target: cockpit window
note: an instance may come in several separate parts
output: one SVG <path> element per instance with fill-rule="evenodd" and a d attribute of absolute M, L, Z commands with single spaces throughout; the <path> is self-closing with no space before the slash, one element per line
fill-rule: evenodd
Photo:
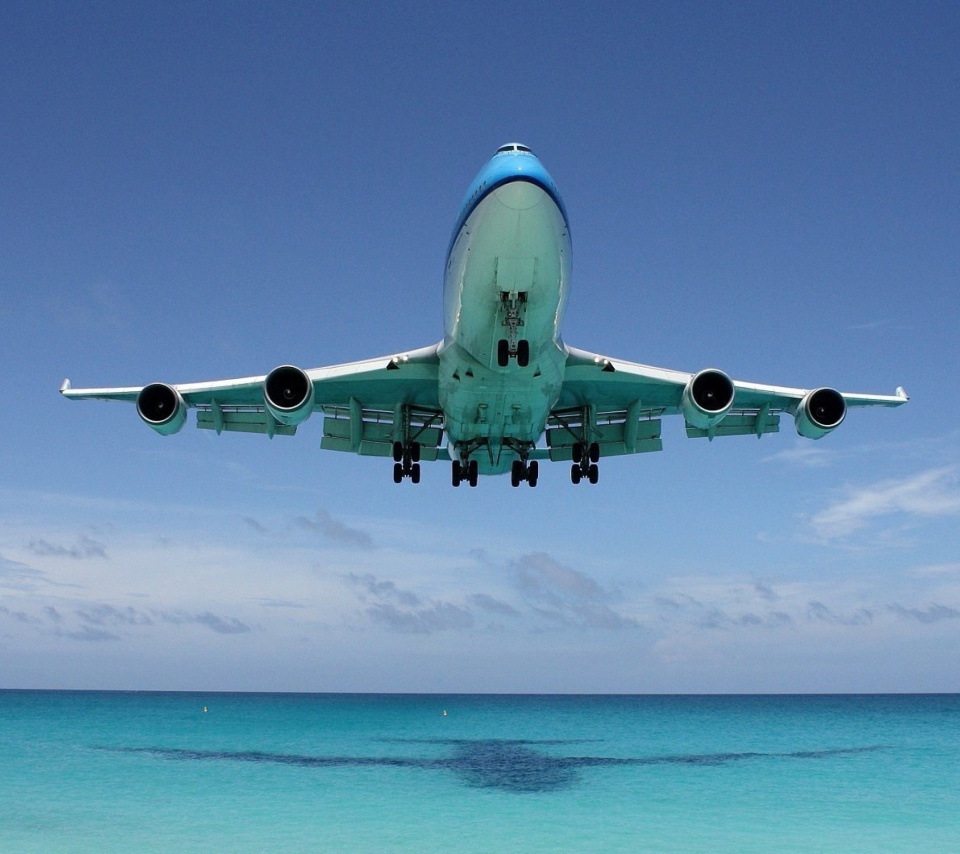
<path fill-rule="evenodd" d="M 529 153 L 533 153 L 529 147 L 521 144 L 512 143 L 510 144 L 504 145 L 499 148 L 498 147 L 497 154 L 504 153 L 513 153 L 518 152 Z"/>

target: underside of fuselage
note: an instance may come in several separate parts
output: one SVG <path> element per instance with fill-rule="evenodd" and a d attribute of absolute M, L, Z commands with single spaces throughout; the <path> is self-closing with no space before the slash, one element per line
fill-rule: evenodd
<path fill-rule="evenodd" d="M 570 270 L 570 236 L 565 214 L 550 177 L 533 154 L 521 149 L 498 153 L 481 172 L 468 193 L 448 251 L 444 286 L 445 338 L 440 349 L 439 396 L 453 464 L 474 462 L 479 473 L 492 474 L 508 472 L 516 459 L 525 462 L 544 431 L 547 418 L 561 392 L 566 354 L 559 332 L 568 293 Z"/>

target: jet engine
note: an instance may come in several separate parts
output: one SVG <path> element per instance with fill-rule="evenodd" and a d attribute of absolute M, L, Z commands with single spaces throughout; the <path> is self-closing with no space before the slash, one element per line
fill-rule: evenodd
<path fill-rule="evenodd" d="M 314 400 L 314 390 L 313 383 L 304 371 L 294 366 L 284 365 L 276 368 L 267 375 L 263 384 L 263 394 L 266 408 L 279 423 L 289 426 L 295 426 L 303 422 L 312 413 Z"/>
<path fill-rule="evenodd" d="M 707 429 L 719 423 L 732 407 L 735 393 L 734 384 L 727 374 L 717 369 L 705 369 L 693 376 L 685 386 L 681 401 L 681 411 L 688 424 L 699 429 Z"/>
<path fill-rule="evenodd" d="M 806 438 L 819 439 L 840 425 L 846 414 L 846 404 L 841 394 L 833 388 L 821 388 L 810 392 L 803 398 L 795 415 L 795 423 L 798 434 Z"/>
<path fill-rule="evenodd" d="M 170 435 L 178 432 L 185 425 L 187 414 L 187 406 L 177 389 L 163 383 L 154 383 L 146 386 L 138 393 L 136 400 L 137 412 L 144 422 L 161 435 Z"/>

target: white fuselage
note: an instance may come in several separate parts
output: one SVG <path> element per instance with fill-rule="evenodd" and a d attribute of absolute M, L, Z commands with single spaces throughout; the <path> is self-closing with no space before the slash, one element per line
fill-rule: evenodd
<path fill-rule="evenodd" d="M 568 294 L 571 260 L 569 229 L 553 185 L 533 154 L 498 154 L 479 176 L 467 199 L 447 257 L 444 286 L 444 339 L 440 352 L 440 400 L 453 459 L 466 449 L 484 473 L 507 472 L 522 448 L 531 449 L 543 434 L 548 415 L 560 395 L 567 353 L 559 334 Z M 526 365 L 514 355 L 504 367 L 498 357 L 498 343 L 506 338 L 514 350 L 518 341 L 528 341 L 529 359 Z"/>

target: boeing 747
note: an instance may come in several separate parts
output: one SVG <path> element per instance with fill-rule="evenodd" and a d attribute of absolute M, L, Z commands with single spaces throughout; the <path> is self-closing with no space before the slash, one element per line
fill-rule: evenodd
<path fill-rule="evenodd" d="M 393 480 L 420 482 L 422 461 L 450 460 L 452 484 L 477 486 L 478 476 L 510 473 L 513 486 L 538 484 L 540 460 L 568 463 L 572 482 L 597 483 L 601 458 L 662 450 L 661 419 L 671 414 L 684 417 L 687 436 L 709 438 L 778 432 L 781 414 L 791 415 L 800 436 L 817 440 L 841 425 L 849 407 L 902 405 L 909 399 L 901 387 L 892 395 L 855 394 L 824 387 L 806 389 L 742 382 L 713 367 L 692 373 L 639 364 L 568 346 L 560 335 L 571 282 L 571 243 L 567 212 L 553 179 L 528 146 L 510 143 L 499 148 L 469 188 L 457 216 L 445 261 L 443 341 L 433 345 L 379 358 L 310 369 L 281 365 L 263 376 L 194 383 L 76 389 L 66 379 L 60 390 L 65 397 L 131 401 L 143 421 L 162 436 L 179 432 L 193 408 L 201 429 L 291 435 L 315 411 L 323 416 L 322 449 L 393 458 Z"/>

